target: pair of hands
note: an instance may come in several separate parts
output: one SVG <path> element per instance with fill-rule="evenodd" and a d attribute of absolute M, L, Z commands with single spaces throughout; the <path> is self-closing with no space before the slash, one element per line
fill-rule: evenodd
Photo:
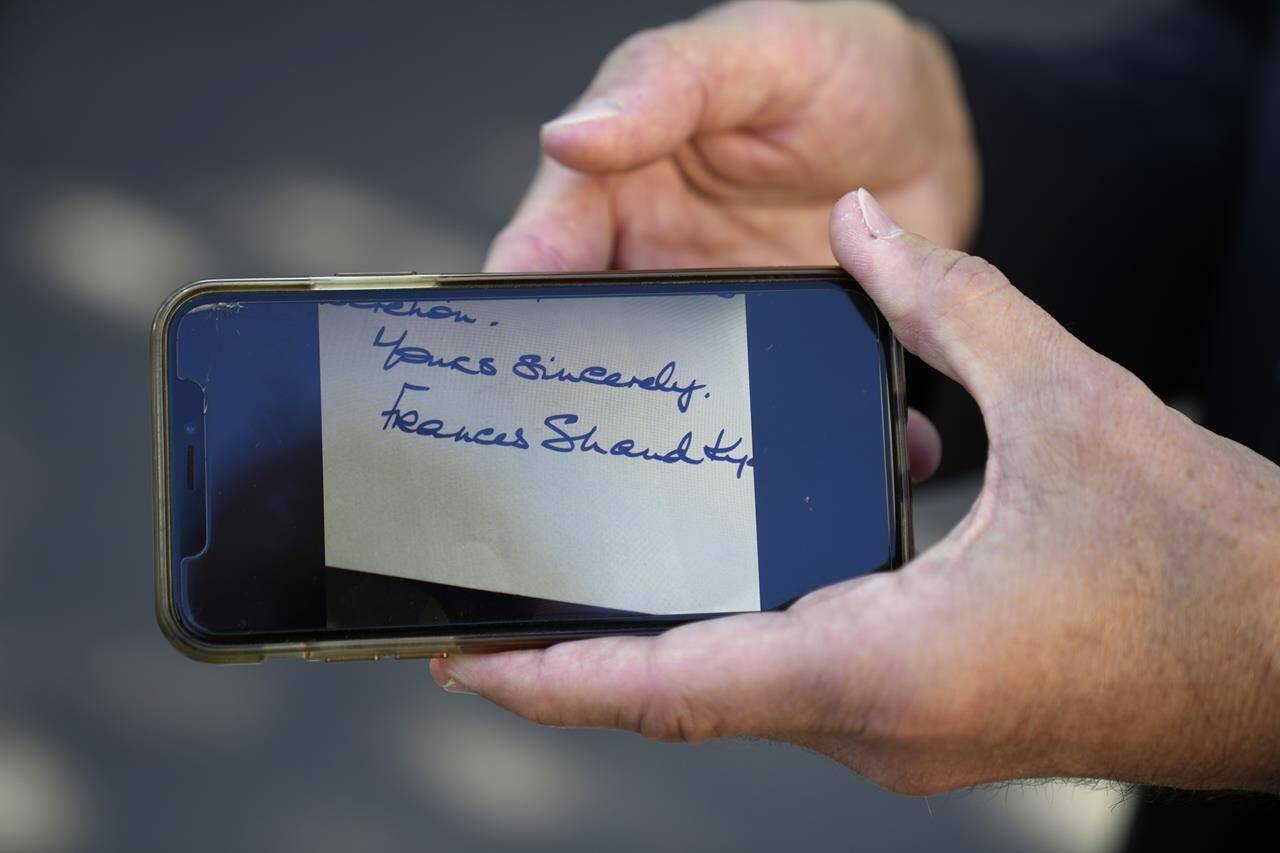
<path fill-rule="evenodd" d="M 653 638 L 609 638 L 493 655 L 459 655 L 432 662 L 432 675 L 448 689 L 474 692 L 541 724 L 627 728 L 664 741 L 759 735 L 819 750 L 893 790 L 930 793 L 988 781 L 1045 776 L 1105 777 L 1188 787 L 1280 788 L 1280 469 L 1240 445 L 1205 431 L 1161 403 L 1136 377 L 1081 344 L 984 261 L 944 247 L 965 243 L 978 210 L 977 160 L 958 80 L 943 42 L 888 7 L 865 2 L 804 6 L 768 3 L 729 6 L 628 40 L 611 55 L 575 109 L 542 130 L 546 158 L 518 214 L 494 242 L 487 266 L 496 271 L 829 263 L 833 257 L 862 283 L 906 347 L 969 390 L 982 410 L 991 446 L 982 491 L 968 515 L 945 539 L 898 572 L 860 578 L 815 592 L 787 610 L 698 622 Z M 940 456 L 937 433 L 914 412 L 909 427 L 913 476 L 928 476 Z M 869 192 L 843 190 L 867 183 L 910 230 L 901 229 Z M 1108 224 L 1097 239 L 1124 239 Z"/>

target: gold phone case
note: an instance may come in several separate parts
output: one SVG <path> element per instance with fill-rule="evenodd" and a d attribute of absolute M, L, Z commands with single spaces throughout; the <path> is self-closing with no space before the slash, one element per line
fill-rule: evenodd
<path fill-rule="evenodd" d="M 414 273 L 352 273 L 290 278 L 214 280 L 199 281 L 177 290 L 159 308 L 152 325 L 150 358 L 153 432 L 153 498 L 155 602 L 158 623 L 166 637 L 183 653 L 197 660 L 220 663 L 252 663 L 271 657 L 296 657 L 310 660 L 343 661 L 435 657 L 463 651 L 474 652 L 549 645 L 560 641 L 615 634 L 658 633 L 670 626 L 642 630 L 622 623 L 615 628 L 558 626 L 549 630 L 532 625 L 528 630 L 482 633 L 228 643 L 206 641 L 186 630 L 174 607 L 171 571 L 170 455 L 168 421 L 168 338 L 171 324 L 179 309 L 192 298 L 225 293 L 231 302 L 237 293 L 268 291 L 294 292 L 309 291 L 336 299 L 341 292 L 400 290 L 426 290 L 445 287 L 508 288 L 548 284 L 580 286 L 656 283 L 750 282 L 852 279 L 838 267 L 805 267 L 538 274 L 425 275 Z M 910 559 L 914 549 L 911 508 L 911 485 L 907 463 L 903 351 L 894 337 L 888 349 L 888 403 L 893 435 L 890 444 L 890 498 L 895 509 L 897 535 L 895 568 Z"/>

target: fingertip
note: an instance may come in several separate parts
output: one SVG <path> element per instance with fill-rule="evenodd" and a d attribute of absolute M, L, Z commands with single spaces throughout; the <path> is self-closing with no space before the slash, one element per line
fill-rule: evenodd
<path fill-rule="evenodd" d="M 540 143 L 544 153 L 563 165 L 582 172 L 604 172 L 619 168 L 617 147 L 614 142 L 616 126 L 622 113 L 621 104 L 613 99 L 598 99 L 544 124 L 540 130 Z"/>
<path fill-rule="evenodd" d="M 545 157 L 532 185 L 511 222 L 497 234 L 491 245 L 483 267 L 486 272 L 563 272 L 605 269 L 610 265 L 614 247 L 614 222 L 606 186 L 600 178 L 569 169 Z"/>
<path fill-rule="evenodd" d="M 860 217 L 858 202 L 858 190 L 853 190 L 846 193 L 839 198 L 833 207 L 830 219 L 830 224 L 833 236 L 837 233 L 843 232 L 848 226 L 855 216 Z"/>
<path fill-rule="evenodd" d="M 437 658 L 429 661 L 429 672 L 435 683 L 446 692 L 468 694 L 475 693 L 467 685 L 457 678 L 450 662 L 444 658 Z"/>
<path fill-rule="evenodd" d="M 441 686 L 447 681 L 449 676 L 448 669 L 448 663 L 446 658 L 433 658 L 428 661 L 429 674 L 436 683 Z"/>
<path fill-rule="evenodd" d="M 531 223 L 524 225 L 513 225 L 497 235 L 492 244 L 483 266 L 484 273 L 568 272 L 591 267 L 592 254 L 590 246 L 581 242 L 568 246 L 562 245 L 569 237 L 568 228 L 557 228 L 552 224 Z"/>
<path fill-rule="evenodd" d="M 942 444 L 939 432 L 930 419 L 915 409 L 909 409 L 907 421 L 908 456 L 910 474 L 913 480 L 918 482 L 926 480 L 933 476 L 940 465 L 942 454 Z"/>
<path fill-rule="evenodd" d="M 596 174 L 623 171 L 640 167 L 669 152 L 676 142 L 673 136 L 671 115 L 644 109 L 642 98 L 638 101 L 634 95 L 612 95 L 592 98 L 543 125 L 540 131 L 540 143 L 545 154 L 560 164 L 576 171 Z"/>
<path fill-rule="evenodd" d="M 865 244 L 871 239 L 863 220 L 859 199 L 859 189 L 844 194 L 833 207 L 829 220 L 829 237 L 833 255 L 840 264 L 856 276 L 855 267 L 864 266 Z"/>
<path fill-rule="evenodd" d="M 928 241 L 901 228 L 864 187 L 842 197 L 833 208 L 830 220 L 831 250 L 838 263 L 853 276 L 887 319 L 895 332 L 909 350 L 923 356 L 916 348 L 923 342 L 915 328 L 920 317 L 919 283 L 915 273 L 923 259 L 929 255 L 933 247 Z"/>
<path fill-rule="evenodd" d="M 625 171 L 642 167 L 670 154 L 695 133 L 701 111 L 701 96 L 686 83 L 674 80 L 671 69 L 661 69 L 645 75 L 638 83 L 622 83 L 605 90 L 608 94 L 593 97 L 543 125 L 540 131 L 540 142 L 545 153 L 559 163 L 576 171 L 597 174 Z"/>
<path fill-rule="evenodd" d="M 830 235 L 833 253 L 847 266 L 864 262 L 866 252 L 875 244 L 896 243 L 907 233 L 890 215 L 872 194 L 865 188 L 860 188 L 841 197 L 833 208 L 830 220 Z"/>
<path fill-rule="evenodd" d="M 510 264 L 505 253 L 501 252 L 496 246 L 491 246 L 480 270 L 484 273 L 514 273 L 519 271 L 514 265 Z"/>
<path fill-rule="evenodd" d="M 503 692 L 504 682 L 513 678 L 519 661 L 513 659 L 530 653 L 515 651 L 492 653 L 452 653 L 442 658 L 433 659 L 429 665 L 432 677 L 441 688 L 448 692 L 478 695 L 491 699 L 496 698 L 491 694 Z"/>
<path fill-rule="evenodd" d="M 558 117 L 543 124 L 543 132 L 554 135 L 561 132 L 571 132 L 574 128 L 599 126 L 601 122 L 606 122 L 622 113 L 623 105 L 616 97 L 599 97 L 588 100 L 576 105 Z"/>
<path fill-rule="evenodd" d="M 851 215 L 856 214 L 860 216 L 858 202 L 859 188 L 847 192 L 838 199 L 833 207 L 831 218 L 832 225 L 839 223 L 843 224 Z"/>
<path fill-rule="evenodd" d="M 432 660 L 431 664 L 433 677 L 439 682 L 442 678 L 475 682 L 481 679 L 487 669 L 491 669 L 494 661 L 502 657 L 502 652 L 490 654 L 451 653 L 444 657 Z"/>
<path fill-rule="evenodd" d="M 496 239 L 491 246 L 482 266 L 482 273 L 509 273 L 513 274 L 540 271 L 537 259 L 522 257 L 522 253 L 500 245 Z"/>

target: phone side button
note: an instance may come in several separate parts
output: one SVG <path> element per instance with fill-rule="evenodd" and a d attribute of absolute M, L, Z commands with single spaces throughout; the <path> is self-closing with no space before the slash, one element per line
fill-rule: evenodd
<path fill-rule="evenodd" d="M 413 276 L 419 274 L 415 271 L 393 271 L 391 272 L 336 272 L 332 274 L 335 277 L 380 277 L 403 276 Z"/>

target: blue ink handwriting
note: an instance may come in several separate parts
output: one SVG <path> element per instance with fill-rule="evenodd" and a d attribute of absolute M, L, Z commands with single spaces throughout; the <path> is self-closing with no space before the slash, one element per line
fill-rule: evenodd
<path fill-rule="evenodd" d="M 740 480 L 746 467 L 754 467 L 754 458 L 747 455 L 733 456 L 729 454 L 743 443 L 741 438 L 729 445 L 724 447 L 725 431 L 721 429 L 714 445 L 703 445 L 701 456 L 691 455 L 693 432 L 686 432 L 671 450 L 664 452 L 655 451 L 648 447 L 638 448 L 635 439 L 624 438 L 604 445 L 597 438 L 598 427 L 592 426 L 584 431 L 573 433 L 563 428 L 578 425 L 580 416 L 570 413 L 547 416 L 543 424 L 556 435 L 540 442 L 540 446 L 559 453 L 585 452 L 608 456 L 655 461 L 667 464 L 680 464 L 699 465 L 705 462 L 728 462 L 737 465 L 736 477 Z"/>
<path fill-rule="evenodd" d="M 412 301 L 334 301 L 321 303 L 385 314 L 389 316 L 451 320 L 456 323 L 476 324 L 476 318 L 441 302 L 424 304 L 417 300 Z M 496 321 L 489 324 L 496 325 Z"/>
<path fill-rule="evenodd" d="M 425 392 L 430 390 L 429 386 L 402 383 L 400 391 L 391 407 L 381 413 L 384 420 L 382 430 L 393 428 L 405 433 L 462 443 L 468 443 L 486 446 L 501 446 L 527 451 L 530 447 L 524 436 L 522 428 L 516 428 L 510 437 L 507 432 L 499 432 L 490 426 L 473 431 L 464 425 L 449 431 L 444 421 L 438 418 L 423 418 L 416 409 L 402 410 L 401 406 L 406 392 Z"/>
<path fill-rule="evenodd" d="M 404 330 L 398 338 L 390 339 L 386 332 L 386 326 L 381 326 L 375 336 L 371 346 L 378 348 L 387 348 L 391 350 L 384 361 L 383 368 L 385 372 L 402 363 L 447 369 L 470 375 L 495 376 L 497 372 L 493 357 L 480 357 L 473 367 L 469 364 L 472 360 L 470 356 L 462 355 L 449 359 L 436 356 L 429 350 L 424 347 L 404 345 L 408 332 Z"/>
<path fill-rule="evenodd" d="M 642 378 L 634 375 L 624 379 L 621 372 L 612 372 L 601 366 L 589 366 L 575 373 L 562 367 L 554 369 L 538 354 L 524 354 L 512 367 L 512 373 L 520 378 L 531 381 L 542 380 L 592 384 L 624 389 L 633 387 L 649 391 L 677 393 L 677 409 L 683 413 L 687 411 L 694 392 L 708 387 L 693 380 L 682 386 L 673 379 L 677 364 L 670 360 L 654 375 Z"/>

